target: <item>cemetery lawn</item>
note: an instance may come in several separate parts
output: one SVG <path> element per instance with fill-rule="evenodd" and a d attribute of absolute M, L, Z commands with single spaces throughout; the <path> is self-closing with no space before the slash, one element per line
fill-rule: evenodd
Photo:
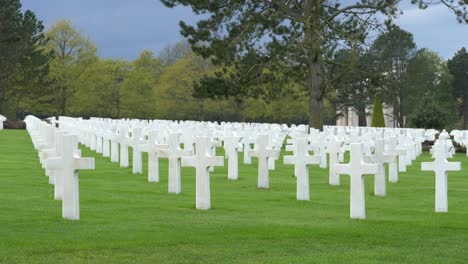
<path fill-rule="evenodd" d="M 0 132 L 0 263 L 468 263 L 468 158 L 459 153 L 453 160 L 462 161 L 463 172 L 449 172 L 449 214 L 434 214 L 434 173 L 420 171 L 420 162 L 431 160 L 426 152 L 404 173 L 400 173 L 400 183 L 388 185 L 388 197 L 373 197 L 373 178 L 366 176 L 367 221 L 349 220 L 349 176 L 341 176 L 342 185 L 338 187 L 328 185 L 328 171 L 312 166 L 310 170 L 311 202 L 299 202 L 295 200 L 295 180 L 292 166 L 282 164 L 282 158 L 277 163 L 277 170 L 270 172 L 271 190 L 256 189 L 257 179 L 256 158 L 253 165 L 243 165 L 240 155 L 239 181 L 227 181 L 227 167 L 219 168 L 211 175 L 212 211 L 199 211 L 194 209 L 195 195 L 194 169 L 182 168 L 182 195 L 167 194 L 167 162 L 161 159 L 160 166 L 161 183 L 146 182 L 146 155 L 143 175 L 133 175 L 130 168 L 124 169 L 86 148 L 82 148 L 83 157 L 96 157 L 96 171 L 80 171 L 80 197 L 81 221 L 69 221 L 61 219 L 61 201 L 53 201 L 53 186 L 48 183 L 26 131 L 4 131 Z"/>

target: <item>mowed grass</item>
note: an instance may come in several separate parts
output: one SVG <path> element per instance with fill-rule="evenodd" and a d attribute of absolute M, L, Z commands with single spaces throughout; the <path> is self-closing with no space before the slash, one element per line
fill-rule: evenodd
<path fill-rule="evenodd" d="M 130 168 L 124 169 L 83 147 L 82 156 L 96 158 L 96 171 L 80 171 L 80 195 L 81 221 L 70 221 L 61 219 L 61 202 L 53 200 L 53 186 L 49 185 L 28 135 L 25 131 L 0 131 L 0 263 L 468 263 L 468 158 L 460 154 L 452 160 L 462 161 L 463 172 L 449 172 L 449 214 L 434 214 L 434 173 L 420 171 L 420 162 L 431 160 L 426 152 L 404 173 L 400 173 L 400 183 L 388 185 L 388 197 L 373 197 L 373 177 L 366 177 L 366 193 L 367 221 L 349 220 L 349 176 L 341 176 L 341 187 L 328 186 L 328 171 L 312 166 L 310 170 L 311 202 L 300 202 L 295 200 L 295 180 L 292 166 L 283 165 L 282 158 L 277 163 L 277 169 L 270 172 L 271 190 L 257 190 L 257 164 L 243 165 L 240 155 L 239 181 L 227 181 L 227 167 L 217 168 L 211 176 L 212 209 L 208 211 L 194 210 L 195 186 L 194 169 L 182 168 L 182 194 L 167 194 L 167 163 L 163 158 L 160 163 L 161 183 L 148 183 L 146 177 L 146 156 L 143 175 L 133 175 Z"/>

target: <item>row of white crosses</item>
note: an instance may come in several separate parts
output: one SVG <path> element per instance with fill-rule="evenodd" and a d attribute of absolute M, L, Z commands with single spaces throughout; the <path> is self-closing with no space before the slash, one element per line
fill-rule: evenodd
<path fill-rule="evenodd" d="M 397 156 L 404 156 L 404 163 L 406 169 L 407 162 L 413 160 L 406 157 L 406 153 L 412 151 L 414 155 L 419 154 L 422 149 L 420 145 L 423 141 L 419 139 L 412 144 L 408 144 L 407 148 L 397 147 L 397 141 L 398 137 L 393 133 L 389 133 L 385 136 L 384 131 L 369 133 L 362 137 L 355 133 L 349 133 L 348 140 L 348 145 L 344 145 L 345 141 L 346 133 L 339 133 L 335 128 L 333 133 L 323 133 L 313 130 L 309 136 L 309 141 L 299 135 L 292 133 L 293 140 L 287 140 L 293 145 L 287 145 L 286 150 L 293 151 L 293 156 L 285 156 L 285 164 L 295 164 L 295 176 L 297 176 L 297 200 L 310 200 L 309 189 L 308 166 L 312 164 L 319 164 L 323 167 L 327 166 L 326 162 L 323 162 L 323 153 L 329 154 L 329 181 L 330 185 L 340 185 L 339 174 L 347 174 L 351 176 L 350 197 L 350 216 L 354 219 L 365 219 L 365 202 L 364 181 L 363 176 L 366 174 L 374 174 L 375 179 L 374 184 L 374 194 L 377 196 L 386 196 L 385 162 L 389 164 L 389 182 L 398 182 Z M 350 163 L 346 164 L 340 164 L 337 162 L 342 161 L 344 148 L 350 151 L 351 159 Z M 315 151 L 313 156 L 308 153 L 308 149 Z M 419 134 L 420 130 L 410 132 Z M 362 142 L 366 139 L 373 139 L 366 142 Z M 339 135 L 343 140 L 338 139 Z M 307 148 L 310 142 L 311 146 Z"/>
<path fill-rule="evenodd" d="M 78 146 L 78 137 L 56 128 L 55 126 L 42 121 L 32 116 L 28 116 L 25 120 L 27 125 L 27 129 L 31 137 L 34 146 L 37 150 L 42 164 L 46 171 L 46 174 L 49 178 L 49 183 L 54 184 L 54 199 L 58 200 L 62 200 L 62 216 L 64 219 L 79 220 L 80 216 L 79 197 L 79 170 L 95 168 L 94 158 L 82 158 Z"/>
<path fill-rule="evenodd" d="M 205 129 L 202 133 L 198 133 L 196 125 L 191 124 L 186 128 L 172 129 L 175 131 L 179 130 L 184 133 L 173 132 L 167 133 L 167 137 L 162 144 L 155 141 L 156 136 L 161 131 L 151 130 L 151 125 L 148 132 L 148 141 L 142 141 L 140 136 L 139 129 L 133 129 L 134 132 L 130 141 L 127 132 L 129 126 L 120 124 L 116 130 L 117 136 L 109 136 L 108 138 L 120 145 L 120 163 L 122 167 L 128 167 L 128 160 L 127 147 L 132 143 L 133 150 L 137 152 L 148 152 L 149 161 L 148 176 L 148 182 L 159 182 L 158 161 L 159 158 L 168 158 L 169 162 L 168 188 L 168 192 L 178 194 L 181 192 L 181 179 L 180 175 L 181 159 L 193 156 L 197 138 L 209 134 L 209 130 Z M 259 188 L 269 188 L 268 171 L 274 167 L 274 159 L 278 159 L 283 140 L 286 136 L 286 133 L 278 133 L 273 137 L 263 137 L 245 136 L 248 140 L 241 143 L 243 137 L 239 136 L 233 130 L 225 129 L 224 133 L 220 133 L 219 140 L 210 136 L 208 141 L 210 146 L 205 147 L 210 155 L 214 155 L 215 146 L 219 146 L 219 141 L 224 141 L 224 145 L 226 156 L 228 160 L 228 180 L 234 180 L 238 179 L 238 152 L 242 150 L 245 144 L 249 155 L 260 155 L 259 170 Z M 80 127 L 86 127 L 88 122 L 84 120 L 65 117 L 61 117 L 59 123 L 65 127 L 69 126 L 73 127 L 72 123 L 79 123 L 74 126 L 73 130 L 79 130 Z M 90 129 L 86 129 L 83 143 L 86 145 L 86 140 L 88 140 L 88 133 L 96 130 Z M 263 158 L 263 155 L 267 155 L 270 148 L 274 155 Z M 202 209 L 206 209 L 206 205 L 202 205 L 197 202 L 197 208 Z M 142 163 L 139 159 L 136 164 L 134 158 L 133 163 L 133 168 Z M 210 176 L 205 177 L 198 173 L 197 179 L 205 179 Z M 107 136 L 98 137 L 96 132 L 95 137 L 99 140 L 103 140 Z M 213 170 L 214 165 L 208 167 L 209 172 Z M 197 193 L 205 189 L 197 187 Z M 255 144 L 255 149 L 250 149 L 252 143 Z M 200 186 L 201 180 L 197 180 L 197 186 Z M 184 149 L 180 148 L 181 142 L 184 146 Z M 88 141 L 93 142 L 94 138 Z M 244 130 L 242 134 L 247 134 Z M 200 198 L 200 193 L 196 195 Z M 203 191 L 205 194 L 210 192 Z M 103 149 L 103 153 L 107 152 Z M 246 162 L 251 162 L 250 159 Z"/>
<path fill-rule="evenodd" d="M 280 157 L 280 150 L 287 135 L 293 137 L 288 142 L 293 145 L 285 146 L 287 150 L 293 151 L 293 155 L 285 156 L 284 163 L 296 165 L 294 174 L 297 178 L 297 200 L 310 200 L 309 187 L 308 165 L 317 164 L 323 168 L 329 168 L 329 184 L 340 185 L 339 174 L 350 174 L 352 184 L 350 192 L 350 204 L 351 218 L 365 219 L 365 207 L 363 181 L 363 174 L 375 174 L 374 194 L 378 196 L 386 196 L 385 162 L 389 164 L 389 182 L 398 182 L 397 156 L 402 172 L 421 152 L 421 144 L 428 136 L 424 130 L 381 129 L 369 128 L 329 127 L 323 132 L 313 129 L 307 132 L 307 127 L 294 127 L 260 124 L 252 125 L 223 123 L 219 125 L 214 123 L 155 121 L 94 119 L 86 120 L 61 117 L 59 123 L 66 128 L 68 122 L 73 131 L 85 127 L 82 138 L 84 145 L 88 142 L 91 149 L 95 145 L 97 150 L 101 140 L 109 140 L 111 146 L 111 160 L 118 162 L 118 154 L 113 155 L 113 144 L 117 154 L 120 145 L 120 162 L 122 167 L 128 167 L 128 145 L 134 150 L 133 173 L 141 173 L 141 152 L 148 152 L 148 182 L 159 182 L 158 159 L 166 157 L 169 161 L 168 192 L 177 194 L 181 192 L 181 184 L 180 169 L 181 165 L 196 167 L 196 207 L 203 210 L 210 209 L 209 173 L 217 166 L 223 166 L 215 155 L 215 148 L 224 142 L 225 156 L 228 160 L 228 180 L 238 180 L 238 152 L 244 150 L 244 163 L 251 164 L 251 157 L 258 158 L 258 187 L 262 189 L 269 188 L 269 170 L 275 169 L 275 161 Z M 351 163 L 341 164 L 346 150 L 351 152 Z M 109 144 L 103 143 L 103 155 L 107 152 L 104 146 Z M 149 140 L 145 140 L 143 135 L 147 135 Z M 330 159 L 327 165 L 327 153 Z M 308 154 L 313 151 L 313 155 Z M 112 156 L 117 156 L 114 160 Z"/>

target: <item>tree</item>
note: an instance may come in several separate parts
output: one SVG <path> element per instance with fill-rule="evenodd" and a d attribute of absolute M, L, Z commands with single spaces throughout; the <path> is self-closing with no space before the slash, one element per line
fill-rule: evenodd
<path fill-rule="evenodd" d="M 190 45 L 186 40 L 181 40 L 183 41 L 180 41 L 174 45 L 169 45 L 164 48 L 160 53 L 159 57 L 165 65 L 168 65 L 173 64 L 178 60 L 185 58 L 191 54 L 192 52 Z"/>
<path fill-rule="evenodd" d="M 124 105 L 125 95 L 123 85 L 127 79 L 132 68 L 131 63 L 127 61 L 121 60 L 105 59 L 107 60 L 100 60 L 90 66 L 89 70 L 84 73 L 81 79 L 81 87 L 71 99 L 70 97 L 69 108 L 70 112 L 82 116 L 93 116 L 118 118 L 122 117 Z"/>
<path fill-rule="evenodd" d="M 176 62 L 164 68 L 157 88 L 155 92 L 157 102 L 156 106 L 159 114 L 162 118 L 175 119 L 182 119 L 205 120 L 206 108 L 206 100 L 203 98 L 196 98 L 192 96 L 193 94 L 194 83 L 200 79 L 203 75 L 207 75 L 211 70 L 211 64 L 191 52 L 182 59 L 177 60 Z"/>
<path fill-rule="evenodd" d="M 272 71 L 270 68 L 280 69 L 285 78 L 294 78 L 303 85 L 308 93 L 309 99 L 310 125 L 317 128 L 322 128 L 323 122 L 323 112 L 322 105 L 327 86 L 324 77 L 324 65 L 329 62 L 330 55 L 337 46 L 342 44 L 343 40 L 352 39 L 365 40 L 368 29 L 378 25 L 377 14 L 382 13 L 389 16 L 397 15 L 399 1 L 377 0 L 363 0 L 344 5 L 332 0 L 305 0 L 301 1 L 287 0 L 279 0 L 265 1 L 260 0 L 242 1 L 171 0 L 161 0 L 162 3 L 169 7 L 180 5 L 189 6 L 197 14 L 203 14 L 203 18 L 194 27 L 181 22 L 181 33 L 188 38 L 193 50 L 205 58 L 211 58 L 214 64 L 230 67 L 254 53 L 258 59 L 249 64 L 250 69 L 244 77 L 253 80 L 252 76 Z M 468 19 L 466 13 L 465 2 L 457 1 L 440 1 L 456 13 L 459 20 L 467 23 Z M 427 7 L 427 2 L 423 0 L 410 1 L 422 8 Z M 272 84 L 277 80 L 273 79 Z"/>
<path fill-rule="evenodd" d="M 141 52 L 140 57 L 131 63 L 131 68 L 126 79 L 123 82 L 123 87 L 122 91 L 123 95 L 123 109 L 127 117 L 142 118 L 150 118 L 154 112 L 154 90 L 162 72 L 162 63 L 160 59 L 154 57 L 154 55 L 151 51 L 145 50 Z"/>
<path fill-rule="evenodd" d="M 458 104 L 453 95 L 452 82 L 453 78 L 444 60 L 434 52 L 423 49 L 416 53 L 416 55 L 411 60 L 407 70 L 406 85 L 409 92 L 406 96 L 406 100 L 408 104 L 406 116 L 410 125 L 418 127 L 431 128 L 441 128 L 454 122 L 457 118 L 456 110 Z"/>
<path fill-rule="evenodd" d="M 45 40 L 42 32 L 43 28 L 42 22 L 38 20 L 33 12 L 29 10 L 22 13 L 21 8 L 21 4 L 19 0 L 0 0 L 0 113 L 6 113 L 6 103 L 13 103 L 17 109 L 21 97 L 25 97 L 34 92 L 37 81 L 46 71 L 45 64 L 47 61 L 47 57 L 41 55 L 41 48 L 44 44 Z"/>
<path fill-rule="evenodd" d="M 77 93 L 81 87 L 80 80 L 89 68 L 97 61 L 96 48 L 87 37 L 82 36 L 73 26 L 69 20 L 59 20 L 45 33 L 49 41 L 46 51 L 51 53 L 52 55 L 49 65 L 50 70 L 49 77 L 55 90 L 55 99 L 58 105 L 58 111 L 60 115 L 66 115 L 69 101 L 71 97 Z"/>
<path fill-rule="evenodd" d="M 374 99 L 373 103 L 372 114 L 371 127 L 385 127 L 385 122 L 382 105 L 382 102 L 379 96 L 375 96 Z"/>
<path fill-rule="evenodd" d="M 453 58 L 448 61 L 448 67 L 450 71 L 453 76 L 453 88 L 454 96 L 461 99 L 462 103 L 463 123 L 463 128 L 468 130 L 468 52 L 464 47 L 455 54 Z"/>
<path fill-rule="evenodd" d="M 344 115 L 347 121 L 347 116 L 350 109 L 355 111 L 358 117 L 358 126 L 367 126 L 367 115 L 366 110 L 372 102 L 375 92 L 375 84 L 379 78 L 379 73 L 376 72 L 371 55 L 361 48 L 356 49 L 342 49 L 337 51 L 334 58 L 336 65 L 330 72 L 335 75 L 340 76 L 331 84 L 335 89 L 332 100 L 337 106 L 337 111 L 340 115 Z"/>
<path fill-rule="evenodd" d="M 393 107 L 394 118 L 397 122 L 397 127 L 405 127 L 404 121 L 408 104 L 405 99 L 410 95 L 405 82 L 407 68 L 416 50 L 416 45 L 414 42 L 412 34 L 396 26 L 390 26 L 387 31 L 379 35 L 377 39 L 374 41 L 370 51 L 374 57 L 374 64 L 379 72 L 383 73 L 380 88 L 384 102 Z"/>

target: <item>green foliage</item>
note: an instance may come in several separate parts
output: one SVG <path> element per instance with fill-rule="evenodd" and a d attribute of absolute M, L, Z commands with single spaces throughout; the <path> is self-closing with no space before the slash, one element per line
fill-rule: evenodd
<path fill-rule="evenodd" d="M 331 85 L 334 87 L 334 94 L 330 96 L 331 100 L 335 105 L 340 115 L 344 115 L 350 109 L 354 110 L 358 116 L 360 126 L 366 126 L 366 110 L 370 105 L 376 89 L 375 84 L 376 80 L 379 78 L 379 74 L 376 70 L 373 59 L 367 51 L 360 49 L 349 50 L 341 49 L 335 55 L 335 61 L 339 64 L 332 69 L 331 74 L 339 76 Z"/>
<path fill-rule="evenodd" d="M 375 70 L 379 71 L 382 75 L 377 86 L 384 102 L 393 107 L 396 120 L 399 127 L 405 127 L 405 117 L 408 113 L 408 107 L 411 107 L 412 103 L 407 101 L 407 98 L 412 95 L 412 91 L 408 89 L 408 86 L 405 82 L 408 76 L 407 73 L 408 66 L 415 53 L 416 49 L 412 34 L 396 26 L 390 26 L 387 31 L 381 34 L 374 42 L 370 50 L 373 57 Z"/>
<path fill-rule="evenodd" d="M 411 61 L 408 69 L 407 84 L 412 93 L 407 96 L 407 101 L 412 104 L 411 111 L 408 116 L 409 121 L 411 126 L 418 127 L 441 129 L 457 120 L 457 115 L 456 111 L 458 104 L 453 96 L 452 89 L 452 77 L 445 62 L 436 53 L 425 50 L 420 50 Z"/>
<path fill-rule="evenodd" d="M 450 117 L 446 110 L 441 106 L 438 103 L 433 97 L 425 96 L 420 100 L 421 102 L 416 109 L 415 113 L 412 115 L 411 122 L 414 127 L 420 128 L 424 128 L 429 129 L 429 128 L 440 129 L 444 129 L 448 125 L 450 121 Z"/>
<path fill-rule="evenodd" d="M 40 53 L 45 41 L 42 31 L 43 27 L 42 22 L 38 20 L 33 12 L 29 10 L 22 12 L 21 8 L 21 4 L 19 0 L 0 0 L 0 114 L 6 115 L 11 119 L 17 118 L 15 114 L 24 111 L 24 103 L 28 100 L 35 98 L 42 88 L 41 78 L 48 72 L 46 66 L 47 56 Z"/>
<path fill-rule="evenodd" d="M 450 71 L 453 76 L 453 93 L 455 97 L 461 98 L 462 104 L 463 126 L 464 129 L 468 129 L 468 67 L 468 53 L 464 47 L 455 54 L 453 58 L 448 61 L 448 67 Z"/>
<path fill-rule="evenodd" d="M 375 96 L 373 101 L 372 116 L 371 123 L 371 127 L 385 127 L 385 121 L 384 117 L 383 110 L 382 102 L 379 96 Z"/>
<path fill-rule="evenodd" d="M 73 26 L 69 20 L 60 20 L 55 23 L 52 26 L 46 33 L 48 40 L 46 52 L 52 54 L 52 58 L 49 63 L 50 72 L 48 76 L 54 91 L 48 94 L 57 110 L 57 114 L 64 115 L 68 113 L 69 102 L 70 98 L 76 94 L 81 88 L 84 75 L 97 60 L 96 52 L 96 48 L 87 37 L 85 37 L 77 30 Z"/>
<path fill-rule="evenodd" d="M 464 47 L 455 54 L 453 58 L 448 61 L 448 67 L 451 73 L 454 77 L 453 81 L 454 87 L 454 94 L 459 97 L 465 96 L 468 92 L 468 53 L 465 47 Z"/>
<path fill-rule="evenodd" d="M 254 1 L 242 3 L 229 2 L 226 6 L 208 5 L 204 2 L 182 1 L 164 1 L 168 6 L 180 4 L 196 5 L 195 10 L 207 12 L 208 16 L 194 27 L 183 25 L 183 32 L 192 46 L 185 40 L 167 47 L 157 56 L 145 49 L 134 61 L 99 59 L 92 41 L 65 19 L 55 22 L 47 32 L 47 43 L 42 35 L 42 25 L 31 12 L 20 13 L 18 1 L 4 0 L 5 5 L 0 6 L 2 23 L 0 39 L 1 58 L 0 67 L 0 108 L 5 105 L 14 114 L 32 113 L 41 116 L 62 114 L 107 117 L 186 119 L 199 120 L 301 123 L 319 119 L 318 128 L 322 123 L 334 124 L 337 115 L 351 109 L 358 113 L 360 125 L 366 125 L 366 109 L 370 107 L 373 95 L 378 92 L 385 103 L 396 106 L 396 113 L 402 113 L 411 122 L 417 120 L 415 113 L 422 96 L 426 96 L 443 107 L 448 121 L 459 101 L 451 95 L 451 77 L 444 62 L 436 54 L 423 50 L 416 52 L 411 34 L 393 26 L 378 37 L 369 50 L 363 44 L 368 24 L 351 17 L 333 16 L 342 12 L 345 6 L 325 6 L 318 17 L 329 18 L 338 24 L 325 26 L 318 31 L 325 30 L 318 44 L 303 26 L 310 26 L 308 21 L 291 19 L 282 7 L 289 5 L 291 11 L 304 15 L 303 6 L 293 2 L 269 1 Z M 392 15 L 394 4 L 375 1 L 369 13 L 383 12 Z M 212 34 L 217 28 L 227 26 L 223 33 Z M 255 13 L 262 7 L 269 8 L 263 15 Z M 261 27 L 242 27 L 254 22 Z M 348 48 L 335 50 L 337 43 Z M 220 21 L 214 18 L 222 15 L 228 15 Z M 6 42 L 7 36 L 17 42 Z M 351 13 L 361 9 L 353 6 Z M 231 12 L 241 11 L 238 17 Z M 463 69 L 463 64 L 453 69 Z"/>
<path fill-rule="evenodd" d="M 391 24 L 391 19 L 399 14 L 399 1 L 378 0 L 374 1 L 362 0 L 351 3 L 340 3 L 334 0 L 318 1 L 311 0 L 297 1 L 283 1 L 279 0 L 267 1 L 257 0 L 245 1 L 160 0 L 168 7 L 188 6 L 197 14 L 203 14 L 201 20 L 194 26 L 181 21 L 181 34 L 188 38 L 193 50 L 204 58 L 211 59 L 214 64 L 220 67 L 217 78 L 225 78 L 227 82 L 211 78 L 197 87 L 201 90 L 196 95 L 211 98 L 215 95 L 222 96 L 247 97 L 257 93 L 259 85 L 266 84 L 270 88 L 286 83 L 293 82 L 303 85 L 303 89 L 309 93 L 309 124 L 321 129 L 323 124 L 323 100 L 326 96 L 328 83 L 324 78 L 324 69 L 333 64 L 333 57 L 336 47 L 344 45 L 352 45 L 365 42 L 367 35 L 381 25 L 379 15 L 383 14 L 389 17 L 387 24 Z M 455 13 L 460 21 L 467 21 L 465 2 L 459 1 L 444 1 L 445 5 Z M 423 9 L 434 3 L 424 0 L 413 0 L 412 3 Z"/>

